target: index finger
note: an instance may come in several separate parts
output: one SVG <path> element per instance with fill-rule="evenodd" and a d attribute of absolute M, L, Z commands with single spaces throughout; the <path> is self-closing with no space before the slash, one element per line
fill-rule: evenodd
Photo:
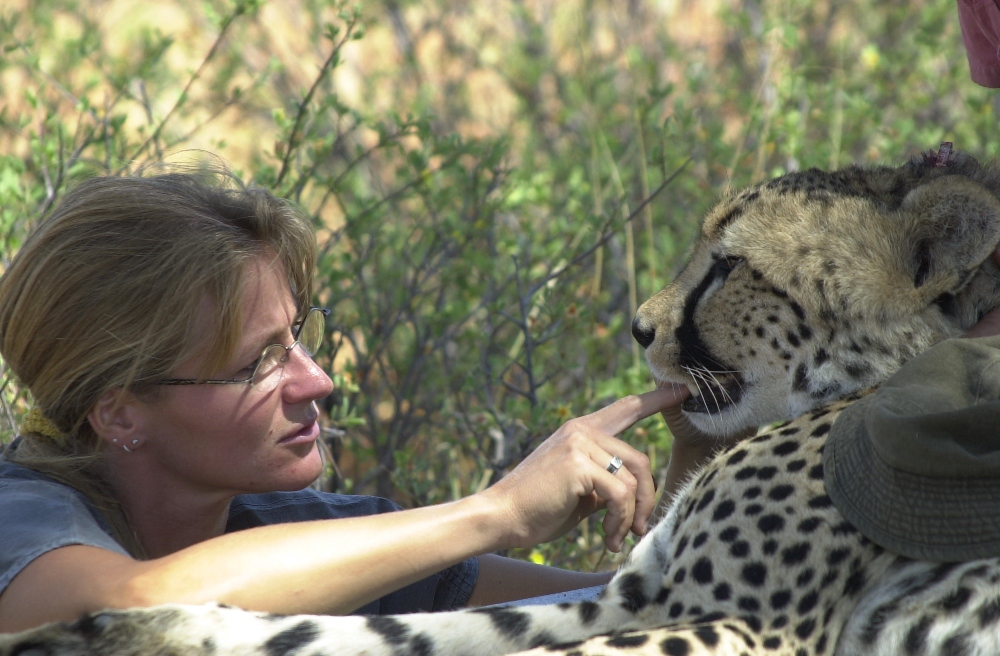
<path fill-rule="evenodd" d="M 687 395 L 687 390 L 684 386 L 676 385 L 669 385 L 638 395 L 632 395 L 618 400 L 608 406 L 586 416 L 589 423 L 609 434 L 618 435 L 639 421 L 650 416 L 682 402 Z"/>

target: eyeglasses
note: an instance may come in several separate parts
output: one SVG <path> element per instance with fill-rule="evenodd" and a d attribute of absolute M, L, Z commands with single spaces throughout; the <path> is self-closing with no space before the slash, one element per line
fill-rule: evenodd
<path fill-rule="evenodd" d="M 192 379 L 170 378 L 153 381 L 155 385 L 236 384 L 247 384 L 264 392 L 269 392 L 276 388 L 291 351 L 296 345 L 301 346 L 304 352 L 311 358 L 317 353 L 322 343 L 325 332 L 325 320 L 331 311 L 325 308 L 311 307 L 299 325 L 293 328 L 294 342 L 288 346 L 273 344 L 266 347 L 256 361 L 245 368 L 251 374 L 245 378 L 223 379 Z"/>

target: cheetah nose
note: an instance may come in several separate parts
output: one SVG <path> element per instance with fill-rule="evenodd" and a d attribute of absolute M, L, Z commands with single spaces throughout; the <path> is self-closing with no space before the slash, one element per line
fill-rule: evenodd
<path fill-rule="evenodd" d="M 631 325 L 631 331 L 634 338 L 644 349 L 649 347 L 653 342 L 655 338 L 655 329 L 651 328 L 647 329 L 642 327 L 638 318 L 635 318 Z"/>

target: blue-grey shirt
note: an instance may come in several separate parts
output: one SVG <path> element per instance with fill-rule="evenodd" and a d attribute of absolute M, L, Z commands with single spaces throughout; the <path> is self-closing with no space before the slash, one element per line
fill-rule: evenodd
<path fill-rule="evenodd" d="M 0 594 L 20 571 L 37 557 L 51 550 L 68 545 L 88 545 L 127 555 L 125 549 L 114 540 L 110 528 L 90 502 L 80 493 L 33 470 L 10 462 L 0 456 Z M 259 526 L 302 521 L 363 516 L 398 510 L 397 506 L 388 500 L 376 497 L 332 494 L 307 489 L 296 492 L 282 492 L 237 496 L 232 500 L 226 533 Z M 356 614 L 388 614 L 451 609 L 467 604 L 478 575 L 478 560 L 470 559 L 385 596 L 358 609 Z"/>

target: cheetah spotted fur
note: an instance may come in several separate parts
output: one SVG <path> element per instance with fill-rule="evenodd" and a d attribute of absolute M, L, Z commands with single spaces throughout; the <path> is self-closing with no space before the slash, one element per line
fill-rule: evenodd
<path fill-rule="evenodd" d="M 690 420 L 708 433 L 723 436 L 748 427 L 784 422 L 724 449 L 688 482 L 655 528 L 640 542 L 597 601 L 547 606 L 494 608 L 389 617 L 279 617 L 211 605 L 109 611 L 0 638 L 0 656 L 101 654 L 380 655 L 440 656 L 466 654 L 613 655 L 785 654 L 791 656 L 881 654 L 1000 654 L 1000 559 L 942 565 L 908 560 L 871 543 L 840 515 L 825 492 L 821 457 L 827 435 L 838 412 L 922 350 L 943 339 L 958 336 L 1000 300 L 1000 274 L 989 256 L 1000 237 L 1000 172 L 962 155 L 945 164 L 925 156 L 902 166 L 795 172 L 731 195 L 709 212 L 689 262 L 675 281 L 641 307 L 632 330 L 645 347 L 649 364 L 657 379 L 688 385 L 699 393 L 684 405 Z"/>

